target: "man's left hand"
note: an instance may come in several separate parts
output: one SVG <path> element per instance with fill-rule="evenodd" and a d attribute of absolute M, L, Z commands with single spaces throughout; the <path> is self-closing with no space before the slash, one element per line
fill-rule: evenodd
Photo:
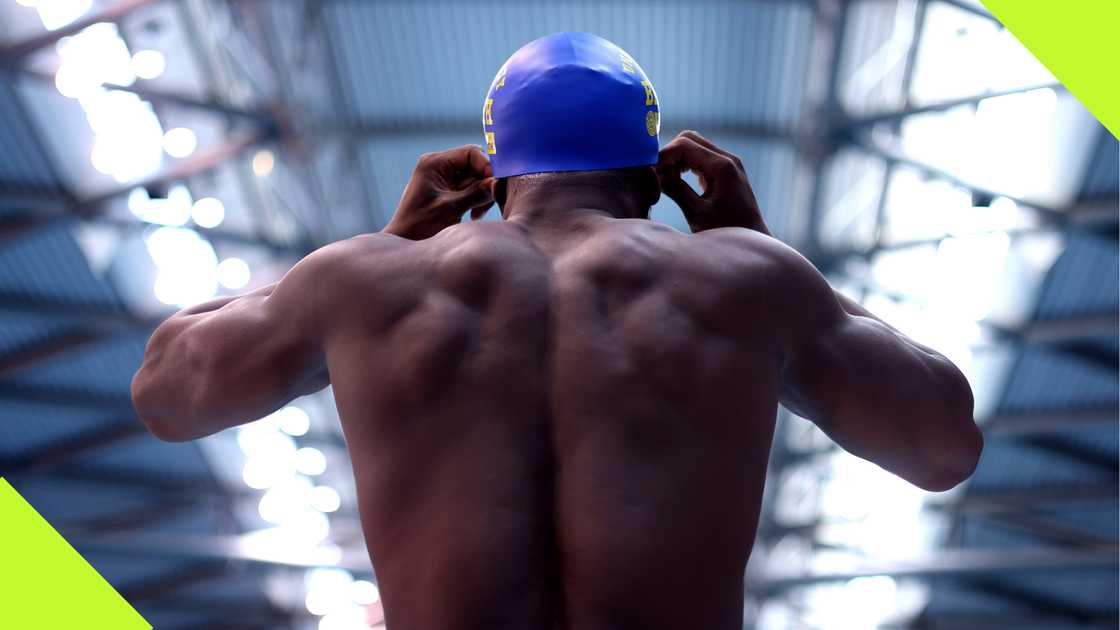
<path fill-rule="evenodd" d="M 474 220 L 480 218 L 494 204 L 493 191 L 495 181 L 492 168 L 481 148 L 475 145 L 465 145 L 457 148 L 422 155 L 402 195 L 399 205 L 389 224 L 381 231 L 413 240 L 420 240 L 433 236 L 445 228 L 460 222 L 463 214 L 469 210 Z"/>

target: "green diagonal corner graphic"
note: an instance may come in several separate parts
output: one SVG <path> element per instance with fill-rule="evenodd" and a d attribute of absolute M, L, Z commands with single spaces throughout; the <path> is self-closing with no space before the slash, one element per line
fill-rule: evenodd
<path fill-rule="evenodd" d="M 981 0 L 982 4 L 1073 94 L 1114 136 L 1120 138 L 1120 82 L 1117 68 L 1120 64 L 1120 0 L 1073 0 L 1062 2 L 1054 0 Z"/>
<path fill-rule="evenodd" d="M 23 630 L 94 629 L 117 630 L 148 629 L 152 627 L 77 552 L 6 480 L 0 477 L 0 627 Z"/>

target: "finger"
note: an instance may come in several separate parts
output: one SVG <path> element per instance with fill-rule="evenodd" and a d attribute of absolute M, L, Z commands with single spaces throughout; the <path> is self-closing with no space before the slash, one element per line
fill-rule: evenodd
<path fill-rule="evenodd" d="M 473 221 L 480 220 L 494 204 L 492 200 L 491 202 L 479 207 L 472 208 L 471 213 L 471 220 Z"/>
<path fill-rule="evenodd" d="M 492 167 L 484 152 L 478 145 L 469 144 L 442 152 L 442 157 L 455 174 L 467 177 L 473 176 L 480 178 L 492 177 Z"/>
<path fill-rule="evenodd" d="M 494 202 L 493 192 L 494 178 L 488 178 L 473 183 L 463 190 L 450 193 L 449 200 L 456 208 L 461 208 L 465 213 L 466 209 L 487 206 L 487 207 Z"/>
<path fill-rule="evenodd" d="M 726 157 L 730 157 L 730 153 L 722 149 L 706 138 L 697 132 L 692 130 L 684 130 L 677 136 L 687 138 L 708 149 L 721 154 Z"/>
<path fill-rule="evenodd" d="M 663 193 L 669 196 L 682 210 L 688 218 L 698 211 L 703 203 L 702 199 L 690 185 L 682 179 L 679 172 L 670 171 L 664 172 L 658 171 L 659 180 Z"/>
<path fill-rule="evenodd" d="M 731 160 L 740 168 L 742 168 L 741 159 L 736 155 L 720 147 L 697 132 L 692 130 L 684 130 L 678 136 L 689 138 L 700 145 L 724 156 Z"/>
<path fill-rule="evenodd" d="M 702 176 L 707 183 L 716 184 L 725 175 L 736 167 L 732 160 L 721 154 L 705 147 L 688 137 L 679 136 L 659 151 L 658 170 L 673 171 L 691 170 Z"/>

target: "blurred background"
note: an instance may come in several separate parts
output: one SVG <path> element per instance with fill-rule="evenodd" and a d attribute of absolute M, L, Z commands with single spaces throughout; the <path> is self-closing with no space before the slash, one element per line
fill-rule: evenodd
<path fill-rule="evenodd" d="M 742 157 L 773 232 L 809 256 L 835 285 L 899 328 L 951 357 L 971 379 L 987 446 L 974 478 L 950 493 L 927 494 L 839 450 L 812 425 L 781 410 L 757 545 L 749 567 L 745 628 L 1113 628 L 1117 627 L 1118 459 L 1118 143 L 979 3 L 966 0 L 598 1 L 0 0 L 0 472 L 157 628 L 287 628 L 332 630 L 383 627 L 378 590 L 361 541 L 349 464 L 329 391 L 305 398 L 255 423 L 190 444 L 164 444 L 147 435 L 131 408 L 128 385 L 152 328 L 175 308 L 271 283 L 304 254 L 330 241 L 383 228 L 420 153 L 481 140 L 481 103 L 493 75 L 509 54 L 535 37 L 562 30 L 588 30 L 611 39 L 639 60 L 659 91 L 663 143 L 681 129 L 696 129 Z M 686 231 L 680 211 L 663 199 L 654 218 Z"/>

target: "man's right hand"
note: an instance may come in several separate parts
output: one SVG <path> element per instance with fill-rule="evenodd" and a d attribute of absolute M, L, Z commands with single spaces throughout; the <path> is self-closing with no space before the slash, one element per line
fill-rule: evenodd
<path fill-rule="evenodd" d="M 464 213 L 470 210 L 473 219 L 479 219 L 493 204 L 493 169 L 481 148 L 475 145 L 465 145 L 457 148 L 422 155 L 418 161 L 413 174 L 402 195 L 398 208 L 389 223 L 382 231 L 413 240 L 420 240 L 433 236 L 445 228 L 460 222 Z"/>
<path fill-rule="evenodd" d="M 656 169 L 663 192 L 678 203 L 693 233 L 721 227 L 742 227 L 769 234 L 743 165 L 737 156 L 720 148 L 694 131 L 684 131 L 660 150 L 658 163 Z M 683 171 L 692 171 L 698 174 L 703 193 L 698 195 L 681 177 Z"/>

